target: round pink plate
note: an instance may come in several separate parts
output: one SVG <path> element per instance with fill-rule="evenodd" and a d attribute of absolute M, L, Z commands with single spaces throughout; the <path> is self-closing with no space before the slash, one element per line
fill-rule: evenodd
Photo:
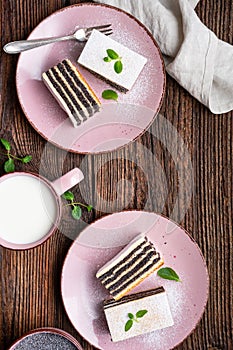
<path fill-rule="evenodd" d="M 77 64 L 77 60 L 85 44 L 73 40 L 52 44 L 24 52 L 20 55 L 17 68 L 16 81 L 18 97 L 23 110 L 28 120 L 39 134 L 52 143 L 61 148 L 78 153 L 97 153 L 111 151 L 123 146 L 134 140 L 150 126 L 159 110 L 162 102 L 165 86 L 165 73 L 163 61 L 159 48 L 151 35 L 143 25 L 130 15 L 113 7 L 97 4 L 90 3 L 70 6 L 56 12 L 45 19 L 30 34 L 29 39 L 68 35 L 73 33 L 76 27 L 88 27 L 111 23 L 113 31 L 112 38 L 147 58 L 147 62 L 136 82 L 132 89 L 127 94 L 119 93 L 118 103 L 104 100 L 101 98 L 103 90 L 111 88 L 107 83 L 101 80 Z M 65 58 L 69 58 L 77 66 L 102 102 L 102 110 L 77 128 L 74 128 L 71 122 L 47 89 L 41 79 L 42 73 Z"/>
<path fill-rule="evenodd" d="M 107 216 L 96 221 L 86 228 L 70 248 L 64 263 L 61 282 L 62 296 L 66 311 L 72 323 L 78 332 L 89 342 L 98 349 L 109 350 L 165 350 L 172 349 L 180 343 L 194 330 L 204 311 L 208 296 L 209 279 L 206 264 L 200 249 L 186 231 L 168 219 L 157 214 L 139 211 L 126 211 Z M 119 342 L 113 344 L 111 340 L 104 314 L 102 304 L 108 293 L 95 276 L 98 269 L 122 249 L 120 248 L 141 232 L 145 233 L 161 253 L 165 262 L 164 266 L 172 267 L 178 274 L 182 282 L 165 280 L 154 274 L 142 282 L 133 292 L 164 286 L 167 294 L 175 325 L 171 327 Z M 91 246 L 89 237 L 96 237 Z"/>

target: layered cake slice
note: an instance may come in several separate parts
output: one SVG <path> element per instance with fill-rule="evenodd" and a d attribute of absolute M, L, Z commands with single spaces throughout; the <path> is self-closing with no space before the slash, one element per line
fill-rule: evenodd
<path fill-rule="evenodd" d="M 98 271 L 96 276 L 110 293 L 116 301 L 118 300 L 140 283 L 148 276 L 163 265 L 163 260 L 160 255 L 156 250 L 153 244 L 144 236 L 139 236 L 132 241 L 118 254 L 100 269 Z"/>
<path fill-rule="evenodd" d="M 123 340 L 150 332 L 172 326 L 174 324 L 166 293 L 163 287 L 158 288 L 126 296 L 118 301 L 112 300 L 108 300 L 104 302 L 104 311 L 107 321 L 113 343 L 122 340 Z"/>
<path fill-rule="evenodd" d="M 68 115 L 74 126 L 76 127 L 100 110 L 100 101 L 84 78 L 74 65 L 67 58 L 42 74 L 43 81 L 52 94 L 63 109 Z"/>
<path fill-rule="evenodd" d="M 78 63 L 99 76 L 117 88 L 124 92 L 126 92 L 131 89 L 139 76 L 143 68 L 147 62 L 147 58 L 141 55 L 100 32 L 96 30 L 93 30 L 78 60 Z"/>

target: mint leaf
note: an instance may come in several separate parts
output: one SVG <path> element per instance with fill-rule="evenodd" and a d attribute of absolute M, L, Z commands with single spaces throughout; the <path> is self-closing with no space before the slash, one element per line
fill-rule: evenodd
<path fill-rule="evenodd" d="M 114 69 L 117 74 L 120 74 L 121 73 L 123 69 L 123 65 L 121 61 L 119 60 L 117 61 L 116 61 L 114 65 Z"/>
<path fill-rule="evenodd" d="M 82 210 L 80 206 L 74 206 L 74 208 L 72 210 L 72 216 L 75 220 L 79 220 L 80 219 L 82 214 Z"/>
<path fill-rule="evenodd" d="M 132 313 L 128 313 L 128 317 L 131 319 L 134 319 L 134 315 Z"/>
<path fill-rule="evenodd" d="M 11 147 L 9 142 L 6 140 L 2 138 L 0 140 L 2 144 L 7 151 L 10 151 Z"/>
<path fill-rule="evenodd" d="M 164 279 L 173 280 L 177 282 L 181 282 L 180 278 L 179 277 L 175 271 L 172 268 L 168 267 L 164 267 L 166 268 L 162 268 L 157 272 L 158 276 L 159 276 Z"/>
<path fill-rule="evenodd" d="M 4 169 L 6 173 L 14 172 L 15 168 L 14 160 L 10 158 L 10 159 L 7 160 L 4 165 Z"/>
<path fill-rule="evenodd" d="M 106 51 L 108 56 L 110 59 L 114 59 L 114 60 L 119 58 L 119 56 L 115 51 L 111 49 L 107 49 Z"/>
<path fill-rule="evenodd" d="M 113 100 L 117 101 L 118 99 L 118 94 L 113 90 L 104 90 L 102 93 L 102 97 L 107 100 Z"/>
<path fill-rule="evenodd" d="M 67 191 L 62 195 L 62 199 L 63 198 L 67 200 L 73 201 L 74 199 L 74 195 L 71 191 Z"/>
<path fill-rule="evenodd" d="M 149 311 L 145 310 L 140 310 L 136 313 L 136 317 L 139 318 L 141 318 Z"/>
<path fill-rule="evenodd" d="M 130 329 L 133 325 L 133 321 L 130 319 L 126 322 L 125 327 L 125 332 L 129 331 Z"/>
<path fill-rule="evenodd" d="M 93 206 L 89 205 L 87 207 L 88 212 L 92 212 L 91 211 L 93 208 Z"/>
<path fill-rule="evenodd" d="M 113 60 L 109 57 L 105 57 L 102 59 L 106 62 L 111 62 Z"/>
<path fill-rule="evenodd" d="M 21 160 L 24 164 L 28 163 L 32 160 L 32 156 L 30 155 L 28 155 L 21 159 Z"/>

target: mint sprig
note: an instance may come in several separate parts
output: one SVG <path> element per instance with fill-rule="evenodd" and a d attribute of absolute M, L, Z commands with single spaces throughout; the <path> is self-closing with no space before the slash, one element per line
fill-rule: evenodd
<path fill-rule="evenodd" d="M 114 65 L 114 69 L 117 74 L 120 74 L 121 73 L 123 69 L 123 65 L 121 61 L 119 60 L 117 61 L 116 61 Z"/>
<path fill-rule="evenodd" d="M 173 269 L 169 267 L 164 267 L 166 268 L 162 268 L 157 271 L 158 276 L 159 276 L 164 279 L 171 280 L 173 280 L 177 282 L 181 282 L 181 281 L 178 275 Z"/>
<path fill-rule="evenodd" d="M 111 58 L 107 56 L 108 57 L 104 57 L 103 60 L 106 62 L 111 62 L 113 60 Z"/>
<path fill-rule="evenodd" d="M 145 310 L 139 310 L 136 314 L 136 318 L 140 318 L 144 317 L 144 315 L 149 311 Z"/>
<path fill-rule="evenodd" d="M 32 159 L 32 156 L 30 155 L 28 155 L 23 158 L 21 158 L 22 163 L 27 164 L 25 163 L 29 163 Z"/>
<path fill-rule="evenodd" d="M 75 220 L 79 220 L 80 219 L 82 214 L 82 210 L 80 206 L 74 205 L 72 211 L 72 216 Z"/>
<path fill-rule="evenodd" d="M 6 140 L 2 138 L 0 139 L 2 144 L 7 151 L 10 151 L 11 149 L 10 143 Z"/>
<path fill-rule="evenodd" d="M 4 169 L 6 173 L 14 172 L 15 168 L 14 160 L 11 158 L 9 158 L 4 164 Z"/>
<path fill-rule="evenodd" d="M 118 52 L 117 54 L 114 50 L 110 49 L 107 49 L 106 51 L 109 58 L 113 60 L 119 59 L 119 57 Z"/>
<path fill-rule="evenodd" d="M 20 157 L 22 158 L 13 155 L 10 153 L 11 149 L 11 147 L 10 142 L 3 138 L 0 138 L 0 142 L 7 152 L 5 153 L 0 153 L 8 157 L 8 160 L 5 161 L 4 166 L 4 171 L 7 173 L 14 172 L 15 170 L 15 160 L 17 160 L 25 164 L 30 162 L 32 160 L 32 156 L 30 155 L 24 156 L 26 157 Z"/>
<path fill-rule="evenodd" d="M 125 327 L 125 332 L 129 331 L 133 325 L 133 321 L 134 320 L 130 319 L 126 322 Z"/>
<path fill-rule="evenodd" d="M 75 202 L 75 198 L 73 193 L 70 191 L 66 191 L 62 196 L 62 198 L 70 202 L 65 206 L 71 206 L 72 209 L 71 212 L 72 217 L 76 220 L 78 220 L 81 218 L 82 214 L 82 207 L 86 208 L 89 213 L 93 208 L 91 205 L 86 205 L 82 203 L 78 202 Z"/>
<path fill-rule="evenodd" d="M 120 55 L 112 49 L 108 49 L 106 50 L 107 56 L 103 58 L 104 62 L 108 62 L 115 61 L 114 65 L 114 69 L 117 74 L 120 74 L 122 72 L 123 68 L 122 57 L 118 56 Z"/>
<path fill-rule="evenodd" d="M 126 323 L 125 326 L 125 332 L 128 332 L 132 327 L 134 322 L 137 322 L 138 324 L 139 320 L 138 319 L 143 317 L 149 312 L 146 310 L 139 310 L 134 317 L 134 314 L 130 313 L 128 313 L 128 318 L 129 318 Z"/>
<path fill-rule="evenodd" d="M 106 99 L 107 100 L 113 100 L 118 101 L 118 96 L 117 92 L 113 91 L 115 90 L 107 89 L 109 90 L 104 90 L 102 93 L 102 98 Z"/>

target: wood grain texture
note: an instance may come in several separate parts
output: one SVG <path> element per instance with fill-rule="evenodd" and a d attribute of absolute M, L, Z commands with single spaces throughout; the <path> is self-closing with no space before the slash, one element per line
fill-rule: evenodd
<path fill-rule="evenodd" d="M 1 51 L 0 80 L 0 135 L 10 140 L 14 152 L 20 155 L 32 154 L 33 158 L 32 162 L 26 165 L 17 164 L 17 169 L 39 172 L 50 179 L 55 179 L 60 173 L 71 169 L 75 166 L 81 166 L 87 180 L 74 190 L 77 199 L 93 204 L 97 210 L 83 216 L 84 221 L 76 222 L 71 220 L 69 210 L 64 210 L 62 223 L 60 229 L 65 235 L 58 231 L 43 245 L 33 250 L 21 252 L 12 251 L 0 248 L 1 287 L 0 300 L 0 349 L 6 350 L 14 340 L 29 330 L 37 327 L 50 326 L 61 328 L 73 334 L 80 342 L 85 350 L 95 349 L 81 338 L 70 323 L 65 313 L 60 294 L 60 275 L 63 261 L 72 241 L 65 236 L 73 237 L 88 223 L 109 212 L 132 208 L 161 212 L 168 216 L 172 213 L 180 186 L 187 178 L 185 171 L 178 171 L 176 161 L 157 136 L 163 126 L 162 120 L 158 119 L 146 133 L 136 142 L 118 151 L 96 156 L 88 156 L 69 154 L 47 143 L 37 134 L 26 120 L 18 102 L 15 85 L 16 56 L 8 56 Z M 177 129 L 191 157 L 193 170 L 192 182 L 194 191 L 191 202 L 181 223 L 191 234 L 198 243 L 206 259 L 210 275 L 210 295 L 206 312 L 195 330 L 176 350 L 227 350 L 233 349 L 232 330 L 232 270 L 233 266 L 232 231 L 233 204 L 232 200 L 233 158 L 233 113 L 216 116 L 194 99 L 172 79 L 168 77 L 165 97 L 161 113 L 172 126 Z M 46 0 L 31 0 L 2 1 L 0 6 L 1 24 L 1 46 L 10 41 L 27 37 L 33 28 L 44 18 L 56 10 L 79 1 Z M 233 44 L 233 2 L 229 0 L 202 0 L 197 7 L 197 12 L 202 21 L 222 39 Z M 182 212 L 187 206 L 187 193 L 183 192 L 179 197 L 178 208 L 174 215 L 182 217 Z M 4 156 L 0 155 L 0 175 L 3 175 L 3 166 Z M 166 129 L 163 134 L 169 140 L 171 129 Z M 98 176 L 93 177 L 94 170 L 98 169 Z M 177 149 L 177 158 L 183 149 Z"/>

